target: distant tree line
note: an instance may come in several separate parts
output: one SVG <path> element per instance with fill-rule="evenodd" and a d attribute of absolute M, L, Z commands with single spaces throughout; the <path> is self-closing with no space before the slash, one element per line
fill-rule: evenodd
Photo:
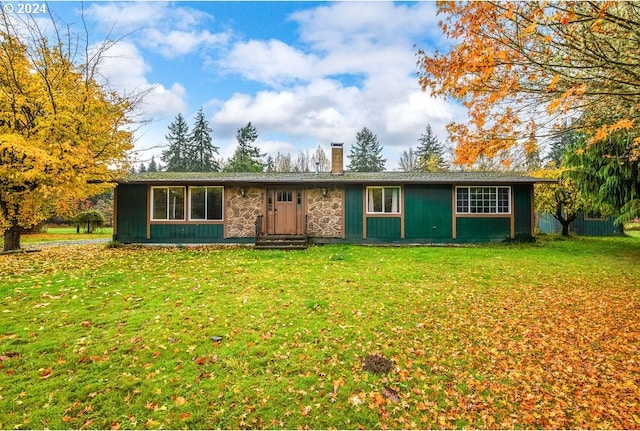
<path fill-rule="evenodd" d="M 192 131 L 180 112 L 168 127 L 168 132 L 165 136 L 166 144 L 158 163 L 153 155 L 148 164 L 141 163 L 131 171 L 136 173 L 166 171 L 172 172 L 298 172 L 327 171 L 331 169 L 329 158 L 321 146 L 311 153 L 307 150 L 302 150 L 296 155 L 278 152 L 275 157 L 265 155 L 255 143 L 258 138 L 258 132 L 251 122 L 237 130 L 236 135 L 237 146 L 232 157 L 225 161 L 219 156 L 219 147 L 213 144 L 212 131 L 201 107 L 196 114 Z M 426 130 L 418 140 L 418 147 L 404 152 L 399 162 L 399 170 L 409 172 L 423 172 L 449 169 L 444 157 L 445 149 L 432 132 L 431 128 L 428 124 Z M 355 144 L 351 146 L 347 171 L 356 172 L 380 172 L 385 170 L 386 159 L 381 156 L 383 148 L 375 134 L 364 126 L 356 135 Z"/>

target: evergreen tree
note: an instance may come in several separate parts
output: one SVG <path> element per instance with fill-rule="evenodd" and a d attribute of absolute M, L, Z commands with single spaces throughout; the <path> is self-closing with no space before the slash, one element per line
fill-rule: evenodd
<path fill-rule="evenodd" d="M 266 172 L 275 172 L 275 162 L 273 157 L 272 156 L 268 156 L 266 162 L 266 166 L 265 168 Z"/>
<path fill-rule="evenodd" d="M 238 145 L 231 159 L 229 159 L 225 167 L 225 171 L 232 172 L 259 172 L 263 170 L 263 164 L 261 159 L 266 154 L 261 154 L 259 148 L 253 145 L 258 136 L 257 131 L 250 121 L 246 126 L 237 130 L 236 136 Z"/>
<path fill-rule="evenodd" d="M 602 213 L 619 214 L 616 223 L 625 223 L 640 215 L 640 161 L 635 155 L 637 148 L 635 142 L 636 137 L 632 132 L 624 131 L 617 131 L 606 138 L 605 145 L 591 144 L 587 135 L 577 140 L 568 147 L 563 159 L 564 165 L 568 168 L 566 174 L 573 181 L 580 190 L 598 205 L 606 210 Z"/>
<path fill-rule="evenodd" d="M 384 171 L 386 159 L 383 159 L 381 155 L 382 151 L 382 147 L 377 138 L 368 128 L 364 127 L 361 131 L 356 134 L 356 143 L 352 147 L 349 155 L 350 161 L 347 170 L 354 172 L 380 172 Z"/>
<path fill-rule="evenodd" d="M 155 156 L 152 156 L 152 157 L 147 170 L 149 172 L 158 172 L 159 169 L 155 160 Z"/>
<path fill-rule="evenodd" d="M 416 150 L 416 154 L 418 161 L 418 170 L 422 172 L 429 172 L 447 170 L 447 165 L 444 159 L 444 147 L 433 133 L 430 125 L 427 125 L 424 134 L 423 132 L 418 140 L 418 146 Z"/>
<path fill-rule="evenodd" d="M 182 114 L 178 114 L 174 122 L 169 125 L 169 133 L 164 137 L 168 143 L 168 149 L 162 152 L 161 159 L 165 164 L 167 172 L 183 172 L 188 170 L 189 136 L 188 126 L 183 117 Z"/>
<path fill-rule="evenodd" d="M 192 132 L 189 136 L 188 159 L 187 166 L 188 170 L 195 172 L 220 172 L 220 166 L 215 156 L 219 154 L 219 147 L 213 145 L 211 135 L 212 130 L 209 125 L 206 119 L 202 107 L 196 114 L 194 126 Z"/>
<path fill-rule="evenodd" d="M 551 142 L 549 152 L 546 158 L 550 164 L 552 161 L 557 168 L 562 165 L 564 156 L 569 148 L 577 147 L 581 141 L 585 139 L 585 134 L 581 132 L 578 132 L 569 125 L 565 124 L 560 131 L 556 139 Z"/>
<path fill-rule="evenodd" d="M 141 161 L 138 171 L 138 173 L 143 173 L 147 172 L 147 169 L 144 163 L 142 162 Z"/>

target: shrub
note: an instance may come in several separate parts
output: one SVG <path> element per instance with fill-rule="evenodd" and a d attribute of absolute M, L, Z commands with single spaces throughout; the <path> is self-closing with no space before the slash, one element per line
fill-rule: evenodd
<path fill-rule="evenodd" d="M 74 218 L 74 221 L 77 225 L 77 231 L 80 231 L 81 226 L 86 226 L 86 232 L 91 234 L 96 227 L 100 227 L 104 225 L 105 219 L 103 215 L 99 211 L 93 210 L 89 210 L 78 213 Z"/>
<path fill-rule="evenodd" d="M 124 244 L 119 241 L 115 240 L 112 240 L 106 243 L 106 248 L 110 249 L 115 248 L 119 248 L 124 246 Z"/>

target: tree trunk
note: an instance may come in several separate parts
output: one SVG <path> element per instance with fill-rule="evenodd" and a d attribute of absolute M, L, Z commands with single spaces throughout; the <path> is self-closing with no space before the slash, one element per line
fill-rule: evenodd
<path fill-rule="evenodd" d="M 561 223 L 562 227 L 562 231 L 561 235 L 567 237 L 565 236 L 569 236 L 569 227 L 572 222 L 577 218 L 578 213 L 572 214 L 566 214 L 563 210 L 563 206 L 561 202 L 557 202 L 556 213 L 552 216 Z"/>
<path fill-rule="evenodd" d="M 4 231 L 4 246 L 3 251 L 10 251 L 19 250 L 20 246 L 21 228 L 18 226 L 12 226 L 8 229 Z"/>

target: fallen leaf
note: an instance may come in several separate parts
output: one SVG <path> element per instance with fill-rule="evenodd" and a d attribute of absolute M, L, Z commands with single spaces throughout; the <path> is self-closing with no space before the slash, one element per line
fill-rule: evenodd
<path fill-rule="evenodd" d="M 350 402 L 353 406 L 357 406 L 363 403 L 363 401 L 359 396 L 358 394 L 355 394 L 351 396 L 349 400 Z"/>
<path fill-rule="evenodd" d="M 384 386 L 382 390 L 382 395 L 386 398 L 395 403 L 399 402 L 399 397 L 398 392 L 393 389 L 386 386 Z"/>

